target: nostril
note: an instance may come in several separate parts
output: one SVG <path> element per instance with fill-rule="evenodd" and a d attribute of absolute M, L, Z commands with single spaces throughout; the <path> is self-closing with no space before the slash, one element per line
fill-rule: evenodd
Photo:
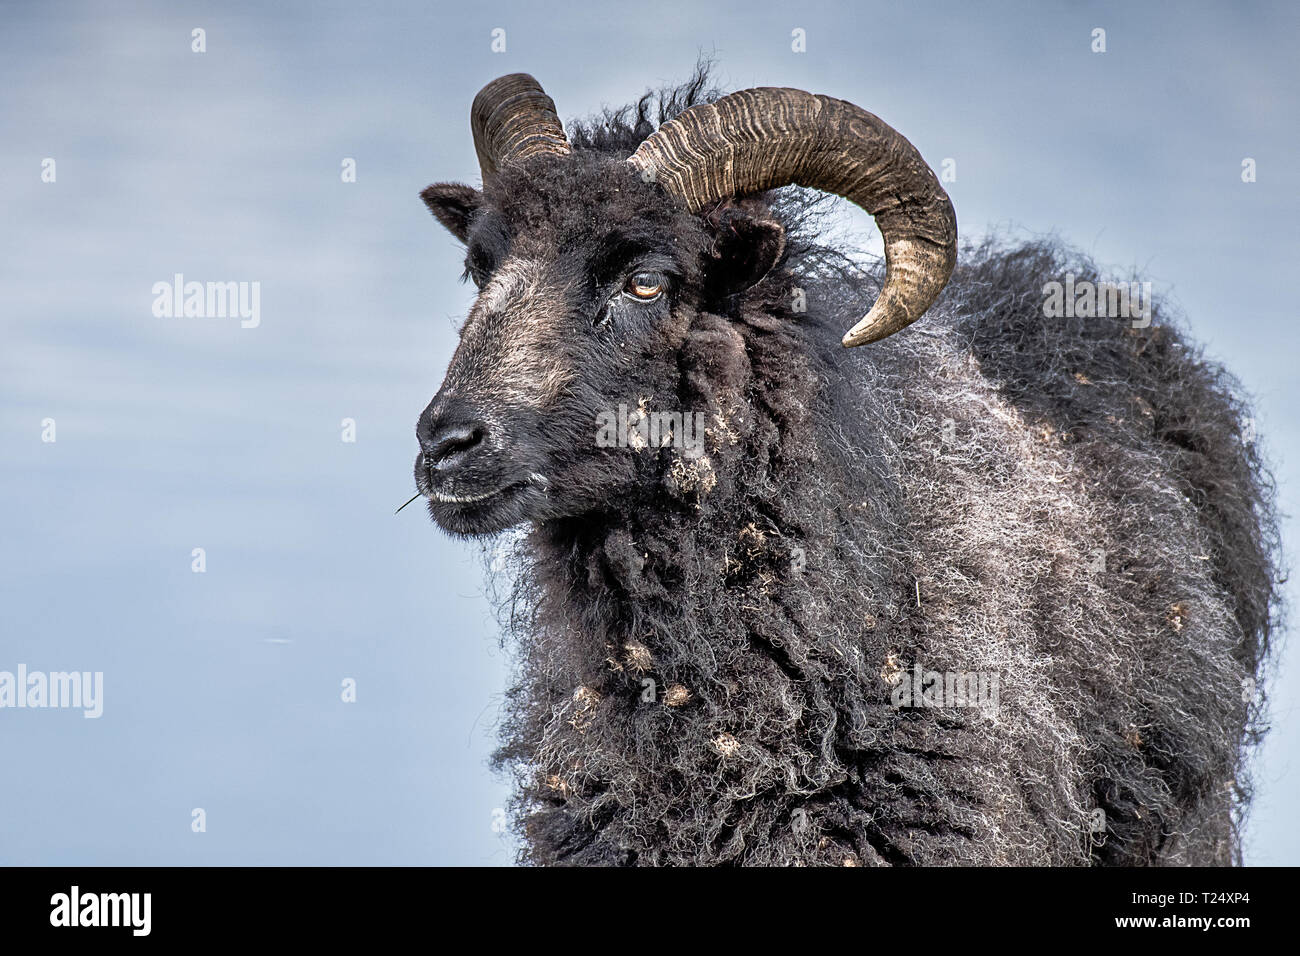
<path fill-rule="evenodd" d="M 425 445 L 424 453 L 427 466 L 435 470 L 444 468 L 456 462 L 465 454 L 481 444 L 486 434 L 486 429 L 480 425 L 455 425 L 438 430 Z"/>

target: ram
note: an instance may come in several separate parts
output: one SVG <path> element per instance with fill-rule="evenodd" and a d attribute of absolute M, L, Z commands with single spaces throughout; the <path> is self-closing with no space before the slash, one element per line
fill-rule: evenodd
<path fill-rule="evenodd" d="M 1049 283 L 1106 283 L 1093 264 L 1055 242 L 991 239 L 959 248 L 952 203 L 913 145 L 876 116 L 840 99 L 766 87 L 718 96 L 700 71 L 685 85 L 563 130 L 553 103 L 529 75 L 504 76 L 482 89 L 470 111 L 483 188 L 440 182 L 421 194 L 430 211 L 466 246 L 466 273 L 479 289 L 441 387 L 418 421 L 415 480 L 433 518 L 448 533 L 509 541 L 509 581 L 501 615 L 518 673 L 504 704 L 498 766 L 513 775 L 522 863 L 607 865 L 1224 864 L 1239 862 L 1239 823 L 1249 800 L 1248 758 L 1262 728 L 1261 680 L 1277 615 L 1273 494 L 1236 381 L 1190 346 L 1161 301 L 1120 317 L 1103 308 L 1046 309 Z M 885 241 L 883 266 L 827 239 L 828 196 L 845 198 L 872 215 Z"/>

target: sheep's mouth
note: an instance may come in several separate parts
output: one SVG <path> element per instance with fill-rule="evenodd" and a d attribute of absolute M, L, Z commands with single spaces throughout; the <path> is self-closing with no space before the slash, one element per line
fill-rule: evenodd
<path fill-rule="evenodd" d="M 432 501 L 444 504 L 467 505 L 478 505 L 523 486 L 523 482 L 517 482 L 510 485 L 482 494 L 459 496 L 432 490 L 426 496 Z"/>
<path fill-rule="evenodd" d="M 429 496 L 429 513 L 440 526 L 451 533 L 465 535 L 480 535 L 496 533 L 526 520 L 528 516 L 528 505 L 535 492 L 531 482 L 525 480 L 511 483 L 487 493 L 459 496 L 433 492 Z"/>
<path fill-rule="evenodd" d="M 428 511 L 436 523 L 449 532 L 462 535 L 481 535 L 495 533 L 520 523 L 529 517 L 532 504 L 543 496 L 549 483 L 545 477 L 536 473 L 486 489 L 474 488 L 441 489 L 433 487 L 427 477 L 417 472 L 417 489 L 428 501 Z"/>

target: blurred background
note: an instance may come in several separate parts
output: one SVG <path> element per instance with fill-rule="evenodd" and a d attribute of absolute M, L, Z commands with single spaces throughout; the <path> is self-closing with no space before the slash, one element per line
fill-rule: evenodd
<path fill-rule="evenodd" d="M 461 251 L 416 198 L 432 180 L 479 181 L 467 120 L 472 95 L 494 76 L 523 70 L 539 77 L 566 118 L 630 102 L 648 88 L 685 80 L 701 53 L 714 58 L 718 86 L 791 85 L 855 101 L 899 128 L 935 167 L 951 158 L 957 179 L 948 183 L 965 237 L 996 229 L 1022 236 L 1054 232 L 1122 273 L 1135 268 L 1182 307 L 1195 337 L 1257 397 L 1259 438 L 1276 463 L 1283 511 L 1296 512 L 1300 439 L 1294 282 L 1300 223 L 1300 73 L 1294 65 L 1300 10 L 1294 4 L 737 2 L 474 3 L 5 3 L 0 60 L 0 669 L 103 671 L 103 717 L 67 710 L 0 710 L 0 864 L 509 864 L 514 853 L 501 822 L 508 787 L 487 769 L 506 676 L 478 547 L 445 538 L 418 505 L 392 513 L 413 492 L 414 422 L 440 382 L 472 290 L 459 282 Z M 1274 730 L 1256 763 L 1258 795 L 1245 839 L 1249 864 L 1300 864 L 1297 650 L 1290 644 L 1271 685 Z M 181 273 L 188 281 L 259 282 L 261 319 L 156 317 L 153 286 Z M 1245 159 L 1255 160 L 1256 182 L 1242 182 Z M 206 832 L 192 831 L 194 809 L 204 810 Z"/>

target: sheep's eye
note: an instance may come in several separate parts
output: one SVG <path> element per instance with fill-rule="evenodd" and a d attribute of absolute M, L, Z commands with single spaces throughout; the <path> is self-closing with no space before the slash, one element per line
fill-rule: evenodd
<path fill-rule="evenodd" d="M 660 273 L 646 272 L 642 272 L 632 275 L 629 279 L 624 290 L 626 294 L 640 301 L 646 302 L 655 300 L 662 294 L 664 287 L 664 278 Z"/>

